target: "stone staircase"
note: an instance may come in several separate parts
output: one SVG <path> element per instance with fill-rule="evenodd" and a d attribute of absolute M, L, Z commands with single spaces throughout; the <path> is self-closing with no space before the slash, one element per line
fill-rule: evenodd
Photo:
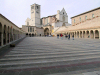
<path fill-rule="evenodd" d="M 89 39 L 85 39 L 87 41 L 84 41 L 84 39 L 80 39 L 71 40 L 63 39 L 63 40 L 51 37 L 27 37 L 7 54 L 2 58 L 0 60 L 0 69 L 3 70 L 21 69 L 32 68 L 46 67 L 53 66 L 66 65 L 73 64 L 77 64 L 85 62 L 87 62 L 100 61 L 100 47 L 100 43 L 99 45 L 100 40 L 92 40 L 91 42 L 91 38 L 89 41 Z M 97 44 L 94 43 L 96 42 Z"/>

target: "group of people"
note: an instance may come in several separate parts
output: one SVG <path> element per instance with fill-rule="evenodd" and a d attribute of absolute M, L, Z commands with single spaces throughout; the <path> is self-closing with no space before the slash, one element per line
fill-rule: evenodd
<path fill-rule="evenodd" d="M 65 34 L 66 35 L 60 34 L 61 35 L 57 34 L 57 36 L 58 40 L 60 36 L 62 40 L 64 35 L 65 38 L 68 38 L 70 41 L 70 33 L 69 35 Z M 74 35 L 72 35 L 73 41 L 74 39 Z"/>

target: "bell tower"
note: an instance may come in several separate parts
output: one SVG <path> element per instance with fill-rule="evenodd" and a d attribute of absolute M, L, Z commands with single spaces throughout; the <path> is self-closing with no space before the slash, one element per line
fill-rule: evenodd
<path fill-rule="evenodd" d="M 31 24 L 32 26 L 36 26 L 36 27 L 40 26 L 40 5 L 36 4 L 32 4 L 34 5 L 31 5 Z"/>

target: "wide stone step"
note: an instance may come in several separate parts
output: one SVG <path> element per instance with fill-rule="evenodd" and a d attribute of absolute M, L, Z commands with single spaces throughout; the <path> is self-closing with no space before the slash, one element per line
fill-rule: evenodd
<path fill-rule="evenodd" d="M 85 56 L 83 57 L 78 57 L 77 59 L 77 57 L 63 58 L 49 59 L 44 59 L 46 58 L 39 60 L 41 59 L 37 60 L 30 60 L 32 59 L 28 60 L 26 60 L 22 61 L 24 60 L 20 61 L 14 61 L 2 62 L 4 63 L 0 62 L 0 67 L 1 65 L 5 65 L 9 64 L 10 65 L 15 64 L 19 64 L 32 63 L 41 63 L 48 62 L 46 63 L 50 62 L 54 62 L 57 61 L 55 62 L 64 61 L 70 61 L 68 60 L 72 61 L 70 60 L 76 60 L 89 59 L 96 58 L 100 58 L 100 56 L 87 56 L 89 57 Z"/>
<path fill-rule="evenodd" d="M 74 60 L 64 61 L 66 60 L 62 61 L 58 61 L 60 62 L 56 61 L 52 62 L 53 61 L 49 62 L 35 62 L 37 63 L 30 62 L 24 63 L 20 63 L 16 64 L 18 63 L 10 64 L 6 64 L 0 65 L 1 67 L 1 69 L 7 69 L 5 70 L 14 69 L 21 69 L 30 68 L 34 68 L 38 67 L 36 68 L 41 67 L 46 67 L 53 66 L 66 65 L 74 64 L 77 63 L 75 64 L 83 63 L 84 60 L 85 62 L 86 63 L 100 60 L 99 58 L 92 58 L 90 59 L 81 59 L 80 61 L 78 60 Z"/>
<path fill-rule="evenodd" d="M 7 56 L 1 59 L 0 60 L 0 61 L 7 60 L 5 61 L 9 60 L 8 61 L 18 60 L 22 60 L 26 59 L 24 60 L 29 59 L 41 59 L 46 58 L 44 59 L 57 58 L 62 58 L 67 57 L 65 58 L 74 57 L 81 57 L 88 56 L 86 57 L 91 56 L 96 56 L 100 54 L 100 52 L 98 53 L 85 53 L 81 54 L 83 53 L 79 54 L 78 53 L 76 54 L 71 55 L 69 54 L 64 54 L 60 55 L 62 54 L 58 55 L 59 54 L 54 55 L 50 56 L 52 55 L 46 55 L 48 56 L 45 55 L 41 56 L 43 55 L 37 56 L 39 55 L 35 56 L 33 55 L 29 56 L 31 55 L 27 56 L 28 55 L 21 56 L 17 56 L 13 57 L 15 56 L 9 56 L 11 57 Z"/>

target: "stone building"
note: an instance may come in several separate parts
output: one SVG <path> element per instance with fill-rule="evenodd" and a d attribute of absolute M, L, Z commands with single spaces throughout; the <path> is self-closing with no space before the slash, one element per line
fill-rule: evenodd
<path fill-rule="evenodd" d="M 36 36 L 45 35 L 53 35 L 54 32 L 59 29 L 59 27 L 65 26 L 69 26 L 70 24 L 68 22 L 68 16 L 64 8 L 60 11 L 59 9 L 57 12 L 58 13 L 54 15 L 41 18 L 40 19 L 41 11 L 40 12 L 41 8 L 40 5 L 36 4 L 32 4 L 34 5 L 31 5 L 31 19 L 29 18 L 26 19 L 25 24 L 26 25 L 22 25 L 22 29 L 25 31 L 27 36 L 32 36 L 36 35 L 34 36 L 38 35 Z"/>
<path fill-rule="evenodd" d="M 26 19 L 25 24 L 26 25 L 22 25 L 22 30 L 26 32 L 26 36 L 31 36 L 29 37 L 39 35 L 44 35 L 44 31 L 42 25 L 40 23 L 40 15 L 41 15 L 40 11 L 41 13 L 40 8 L 41 8 L 40 5 L 36 4 L 32 4 L 34 5 L 31 5 L 31 13 L 30 11 L 31 15 L 31 19 L 29 18 Z"/>
<path fill-rule="evenodd" d="M 66 28 L 61 29 L 57 31 L 56 30 L 56 34 L 62 34 L 60 33 L 65 34 L 70 34 L 71 36 L 74 35 L 76 39 L 77 38 L 94 38 L 92 39 L 99 38 L 100 40 L 100 7 L 93 9 L 89 11 L 85 12 L 75 16 L 71 17 L 72 25 L 71 26 L 67 26 Z"/>
<path fill-rule="evenodd" d="M 64 8 L 60 11 L 59 9 L 57 12 L 57 14 L 51 16 L 45 17 L 44 17 L 40 20 L 42 20 L 42 24 L 44 29 L 44 34 L 47 35 L 52 35 L 50 34 L 55 35 L 54 33 L 56 33 L 54 32 L 60 28 L 60 27 L 65 26 L 69 26 L 70 24 L 68 22 L 68 16 Z"/>
<path fill-rule="evenodd" d="M 16 41 L 24 37 L 25 37 L 25 32 L 22 30 L 12 22 L 4 16 L 1 14 L 0 15 L 0 48 L 9 44 L 13 42 L 14 41 Z"/>

